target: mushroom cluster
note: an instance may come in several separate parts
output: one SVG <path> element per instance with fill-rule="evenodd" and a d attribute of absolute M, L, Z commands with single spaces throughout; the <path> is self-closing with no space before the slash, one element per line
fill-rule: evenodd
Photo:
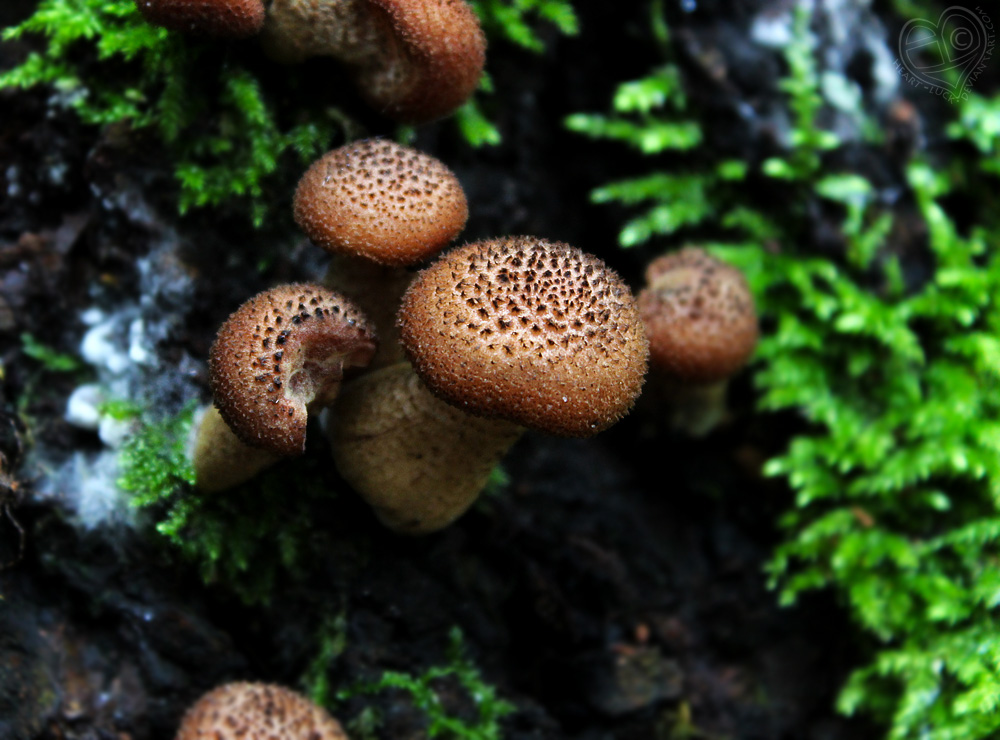
<path fill-rule="evenodd" d="M 449 115 L 472 95 L 482 75 L 485 62 L 485 38 L 475 13 L 465 0 L 271 0 L 267 5 L 261 0 L 136 0 L 137 8 L 148 22 L 178 31 L 234 39 L 260 35 L 265 51 L 279 62 L 292 63 L 318 56 L 332 57 L 349 68 L 362 96 L 379 112 L 401 122 L 424 123 Z"/>
<path fill-rule="evenodd" d="M 448 525 L 472 505 L 498 461 L 527 428 L 564 436 L 588 437 L 605 429 L 629 412 L 643 384 L 649 348 L 633 295 L 621 279 L 600 260 L 566 244 L 532 237 L 507 237 L 471 243 L 446 253 L 414 277 L 408 268 L 437 254 L 462 231 L 469 213 L 465 196 L 455 175 L 436 159 L 386 140 L 359 141 L 328 153 L 307 169 L 293 198 L 295 220 L 314 243 L 334 254 L 327 282 L 344 290 L 294 285 L 251 299 L 225 323 L 212 350 L 211 366 L 217 410 L 206 417 L 195 463 L 202 488 L 222 488 L 248 477 L 265 464 L 303 450 L 307 407 L 331 403 L 347 367 L 369 365 L 369 372 L 346 385 L 327 417 L 334 460 L 342 477 L 369 502 L 380 520 L 393 530 L 410 534 L 434 532 Z M 325 321 L 334 312 L 346 325 Z M 383 340 L 376 354 L 375 326 Z M 311 317 L 314 304 L 322 320 Z M 360 310 L 376 318 L 362 320 Z"/>
<path fill-rule="evenodd" d="M 464 227 L 469 213 L 465 193 L 453 171 L 434 157 L 385 139 L 366 139 L 335 149 L 317 160 L 300 179 L 293 201 L 294 219 L 312 241 L 333 255 L 324 283 L 329 287 L 350 297 L 370 316 L 382 339 L 371 365 L 375 369 L 403 360 L 395 326 L 395 313 L 413 274 L 407 269 L 434 256 L 455 239 Z"/>

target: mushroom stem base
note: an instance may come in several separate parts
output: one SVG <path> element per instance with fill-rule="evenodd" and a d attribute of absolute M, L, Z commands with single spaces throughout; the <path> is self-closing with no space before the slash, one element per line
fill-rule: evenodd
<path fill-rule="evenodd" d="M 505 421 L 474 417 L 436 398 L 421 382 L 408 363 L 399 363 L 362 377 L 345 387 L 330 415 L 329 432 L 335 462 L 341 475 L 373 508 L 380 521 L 395 532 L 417 535 L 441 530 L 459 517 L 474 503 L 496 464 L 524 431 L 521 426 Z"/>
<path fill-rule="evenodd" d="M 223 420 L 214 404 L 206 409 L 198 426 L 191 457 L 195 473 L 195 486 L 204 491 L 219 491 L 227 489 L 249 480 L 262 470 L 279 461 L 282 456 L 244 444 Z"/>
<path fill-rule="evenodd" d="M 694 438 L 704 437 L 722 422 L 727 410 L 725 402 L 728 380 L 704 384 L 684 384 L 674 380 L 653 378 L 648 386 L 657 386 L 655 394 L 660 401 L 668 425 L 672 430 Z"/>

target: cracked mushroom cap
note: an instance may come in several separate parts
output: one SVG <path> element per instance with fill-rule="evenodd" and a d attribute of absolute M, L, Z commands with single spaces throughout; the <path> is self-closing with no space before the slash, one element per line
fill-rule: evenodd
<path fill-rule="evenodd" d="M 433 157 L 384 139 L 366 139 L 333 150 L 314 163 L 300 180 L 293 202 L 295 220 L 314 243 L 333 253 L 352 255 L 384 265 L 403 266 L 416 263 L 437 253 L 459 234 L 464 227 L 468 214 L 466 197 L 455 175 L 442 163 Z"/>
<path fill-rule="evenodd" d="M 185 714 L 175 740 L 348 740 L 340 724 L 322 708 L 294 692 L 281 686 L 256 683 L 239 682 L 222 685 L 203 696 Z"/>
<path fill-rule="evenodd" d="M 699 248 L 687 248 L 658 258 L 649 265 L 646 272 L 646 287 L 639 293 L 639 307 L 650 343 L 650 363 L 678 381 L 694 384 L 709 384 L 728 379 L 743 367 L 753 352 L 758 338 L 758 324 L 753 297 L 743 274 L 737 269 L 709 255 Z"/>
<path fill-rule="evenodd" d="M 378 346 L 374 328 L 352 302 L 341 295 L 315 284 L 291 284 L 264 291 L 240 306 L 220 328 L 210 356 L 210 371 L 215 404 L 225 422 L 245 444 L 289 456 L 304 452 L 308 406 L 329 404 L 337 394 L 346 367 L 367 365 Z"/>
<path fill-rule="evenodd" d="M 262 29 L 265 18 L 265 8 L 262 0 L 136 0 L 137 8 L 148 23 L 177 31 L 233 39 L 246 38 L 256 34 Z"/>
<path fill-rule="evenodd" d="M 503 419 L 561 436 L 590 436 L 610 426 L 627 413 L 641 389 L 646 369 L 647 343 L 632 294 L 617 274 L 600 260 L 566 244 L 530 237 L 508 237 L 469 244 L 448 253 L 418 275 L 405 295 L 398 316 L 401 341 L 419 376 L 435 395 L 472 414 Z"/>

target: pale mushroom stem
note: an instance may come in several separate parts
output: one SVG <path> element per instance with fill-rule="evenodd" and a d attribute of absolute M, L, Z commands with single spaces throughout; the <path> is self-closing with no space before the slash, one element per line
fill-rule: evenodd
<path fill-rule="evenodd" d="M 720 424 L 727 412 L 725 400 L 729 382 L 725 380 L 702 384 L 686 384 L 666 378 L 658 378 L 656 382 L 658 386 L 657 390 L 663 402 L 662 407 L 668 425 L 672 430 L 694 438 L 700 438 L 705 436 Z"/>
<path fill-rule="evenodd" d="M 379 346 L 368 367 L 370 371 L 406 360 L 396 326 L 396 314 L 404 294 L 413 277 L 413 273 L 407 267 L 395 267 L 379 265 L 367 259 L 348 255 L 334 254 L 323 282 L 325 286 L 350 298 L 374 324 L 379 337 Z"/>
<path fill-rule="evenodd" d="M 195 484 L 201 490 L 211 492 L 225 490 L 251 479 L 259 472 L 281 460 L 283 456 L 244 444 L 223 420 L 217 408 L 212 404 L 204 410 L 193 441 L 190 457 L 195 473 Z"/>
<path fill-rule="evenodd" d="M 448 526 L 473 504 L 495 466 L 525 429 L 511 422 L 472 416 L 436 398 L 416 375 L 410 365 L 404 362 L 371 373 L 346 386 L 331 412 L 329 430 L 334 459 L 340 474 L 373 508 L 381 523 L 396 532 L 415 535 L 430 533 Z"/>

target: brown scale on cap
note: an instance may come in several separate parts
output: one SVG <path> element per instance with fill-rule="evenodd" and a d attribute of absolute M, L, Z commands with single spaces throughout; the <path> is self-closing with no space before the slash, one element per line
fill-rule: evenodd
<path fill-rule="evenodd" d="M 510 237 L 470 244 L 450 252 L 418 275 L 406 294 L 399 315 L 400 338 L 419 376 L 437 396 L 473 414 L 503 419 L 554 434 L 566 436 L 591 436 L 611 425 L 628 412 L 641 388 L 646 370 L 647 344 L 633 297 L 618 275 L 596 258 L 567 245 L 529 237 Z"/>
<path fill-rule="evenodd" d="M 454 174 L 437 159 L 387 140 L 369 138 L 329 152 L 311 166 L 300 181 L 294 197 L 294 216 L 297 223 L 316 244 L 334 253 L 352 255 L 384 265 L 402 266 L 416 263 L 438 252 L 462 231 L 468 215 L 467 202 L 460 184 Z"/>
<path fill-rule="evenodd" d="M 177 31 L 226 38 L 247 38 L 261 31 L 265 18 L 265 9 L 262 0 L 135 0 L 138 9 L 148 23 Z"/>
<path fill-rule="evenodd" d="M 329 56 L 351 66 L 362 95 L 380 111 L 398 120 L 414 123 L 425 122 L 448 115 L 470 97 L 478 84 L 484 67 L 486 42 L 476 14 L 465 0 L 272 0 L 262 40 L 269 54 L 281 61 L 298 62 L 313 56 Z"/>
<path fill-rule="evenodd" d="M 675 253 L 658 258 L 648 266 L 646 274 L 647 286 L 639 293 L 639 307 L 650 343 L 650 361 L 652 366 L 678 381 L 695 384 L 708 384 L 725 380 L 742 368 L 754 350 L 758 337 L 758 327 L 753 298 L 745 279 L 740 271 L 697 248 L 687 248 Z"/>
<path fill-rule="evenodd" d="M 374 329 L 355 305 L 339 294 L 317 285 L 294 284 L 277 287 L 259 294 L 242 305 L 221 327 L 211 351 L 210 366 L 215 403 L 226 423 L 245 444 L 288 456 L 301 454 L 304 449 L 308 406 L 329 404 L 337 393 L 345 368 L 367 364 L 375 351 L 377 343 Z"/>
<path fill-rule="evenodd" d="M 256 683 L 237 682 L 223 685 L 203 696 L 185 714 L 175 740 L 348 740 L 340 724 L 322 708 L 294 692 L 281 686 Z"/>

